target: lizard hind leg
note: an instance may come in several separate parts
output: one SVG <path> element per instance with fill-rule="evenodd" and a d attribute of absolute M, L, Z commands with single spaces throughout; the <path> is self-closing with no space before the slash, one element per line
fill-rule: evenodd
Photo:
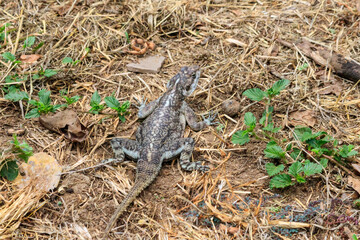
<path fill-rule="evenodd" d="M 195 143 L 193 138 L 182 138 L 172 142 L 168 145 L 164 145 L 164 153 L 162 157 L 164 160 L 168 160 L 179 155 L 180 153 L 180 164 L 181 168 L 187 171 L 192 171 L 197 170 L 205 172 L 209 170 L 209 166 L 204 165 L 203 166 L 201 161 L 193 162 L 190 161 L 194 147 Z"/>
<path fill-rule="evenodd" d="M 136 162 L 139 158 L 139 151 L 140 147 L 138 142 L 134 140 L 121 138 L 113 138 L 110 142 L 113 152 L 114 152 L 115 158 L 111 158 L 103 160 L 102 163 L 106 164 L 109 163 L 120 163 L 124 161 L 125 155 Z"/>

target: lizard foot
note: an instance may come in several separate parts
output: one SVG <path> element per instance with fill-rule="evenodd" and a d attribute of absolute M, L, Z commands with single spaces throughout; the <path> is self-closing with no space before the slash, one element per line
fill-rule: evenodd
<path fill-rule="evenodd" d="M 132 104 L 140 110 L 144 108 L 146 106 L 147 98 L 142 97 L 140 101 L 137 97 L 133 97 L 137 103 L 138 104 Z"/>
<path fill-rule="evenodd" d="M 202 115 L 203 120 L 205 123 L 205 124 L 209 126 L 210 125 L 215 125 L 219 123 L 220 122 L 213 122 L 217 116 L 218 114 L 217 112 L 211 111 L 210 112 L 208 115 L 208 117 L 204 117 L 206 116 Z"/>

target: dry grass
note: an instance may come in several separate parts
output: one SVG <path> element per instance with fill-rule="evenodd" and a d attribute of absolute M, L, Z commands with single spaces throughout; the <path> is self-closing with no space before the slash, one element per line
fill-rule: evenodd
<path fill-rule="evenodd" d="M 359 17 L 355 2 L 330 0 L 310 1 L 188 1 L 139 1 L 83 0 L 59 2 L 58 1 L 0 1 L 0 23 L 11 23 L 10 34 L 2 44 L 1 53 L 8 51 L 18 56 L 32 52 L 21 48 L 26 36 L 36 36 L 37 43 L 45 43 L 36 53 L 43 55 L 39 63 L 24 72 L 29 73 L 37 71 L 40 67 L 60 70 L 57 75 L 39 81 L 28 77 L 24 89 L 35 97 L 40 88 L 50 89 L 56 102 L 62 102 L 58 92 L 66 87 L 72 94 L 84 97 L 73 107 L 90 133 L 86 142 L 79 144 L 70 142 L 57 134 L 44 129 L 37 120 L 24 120 L 19 104 L 0 99 L 1 143 L 11 140 L 6 134 L 9 128 L 27 130 L 24 139 L 38 151 L 44 151 L 53 156 L 69 171 L 92 166 L 112 155 L 107 141 L 114 135 L 132 138 L 139 123 L 136 117 L 137 109 L 132 107 L 125 123 L 105 115 L 84 114 L 89 110 L 90 97 L 96 89 L 103 98 L 113 93 L 122 102 L 136 96 L 144 96 L 153 101 L 164 92 L 167 81 L 184 65 L 199 64 L 203 70 L 198 89 L 187 101 L 199 115 L 213 109 L 221 111 L 220 104 L 227 99 L 237 99 L 243 108 L 239 115 L 232 118 L 223 114 L 218 119 L 225 127 L 223 132 L 218 132 L 212 127 L 197 133 L 187 129 L 185 134 L 196 138 L 196 151 L 193 158 L 204 159 L 216 169 L 205 175 L 182 172 L 177 163 L 166 164 L 154 184 L 145 191 L 117 224 L 115 239 L 276 239 L 270 228 L 269 219 L 262 215 L 261 197 L 282 192 L 283 198 L 271 201 L 270 206 L 283 206 L 291 204 L 302 210 L 311 200 L 330 199 L 352 194 L 353 190 L 347 186 L 345 173 L 336 166 L 331 166 L 325 179 L 317 178 L 304 187 L 281 191 L 271 191 L 268 187 L 268 179 L 264 169 L 263 144 L 256 141 L 242 147 L 231 145 L 230 136 L 243 127 L 243 112 L 252 111 L 259 117 L 263 109 L 261 104 L 254 104 L 240 95 L 244 90 L 254 87 L 265 89 L 281 77 L 289 79 L 291 84 L 275 102 L 276 123 L 287 126 L 289 112 L 310 109 L 315 111 L 317 120 L 314 129 L 326 131 L 344 143 L 359 145 L 359 90 L 358 85 L 336 77 L 343 87 L 341 95 L 320 95 L 317 90 L 323 88 L 324 82 L 316 73 L 329 70 L 315 64 L 301 53 L 283 46 L 277 42 L 278 38 L 291 42 L 306 37 L 354 59 L 360 62 Z M 43 198 L 44 206 L 35 213 L 23 220 L 14 234 L 15 239 L 99 239 L 115 207 L 131 186 L 135 167 L 134 162 L 78 173 L 64 174 L 59 188 L 66 192 L 56 191 Z M 137 74 L 128 72 L 125 66 L 139 57 L 126 53 L 128 46 L 125 31 L 132 39 L 137 37 L 154 41 L 157 46 L 155 53 L 166 57 L 166 61 L 159 74 Z M 336 236 L 338 229 L 327 230 L 319 224 L 303 230 L 296 236 L 300 239 L 323 239 Z M 244 208 L 241 214 L 234 208 L 233 202 L 244 202 L 246 195 L 261 201 Z M 5 76 L 17 72 L 0 58 L 0 84 L 3 85 Z M 9 183 L 1 181 L 0 190 L 3 204 L 13 197 Z M 64 65 L 60 62 L 66 56 L 83 60 L 75 66 Z M 229 234 L 230 228 L 222 228 L 215 222 L 216 218 L 238 230 Z M 200 218 L 185 217 L 185 213 L 190 210 L 200 212 Z M 286 126 L 280 135 L 287 139 L 292 132 Z M 228 38 L 240 41 L 239 46 L 229 45 Z M 305 63 L 310 64 L 306 70 L 298 70 Z M 353 215 L 359 218 L 359 213 L 351 209 Z M 203 201 L 206 207 L 199 208 L 198 204 Z M 85 54 L 87 46 L 91 51 Z"/>

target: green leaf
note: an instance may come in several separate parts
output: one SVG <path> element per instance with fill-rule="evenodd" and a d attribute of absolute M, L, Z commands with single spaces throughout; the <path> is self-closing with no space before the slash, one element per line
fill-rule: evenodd
<path fill-rule="evenodd" d="M 38 93 L 38 94 L 40 101 L 41 102 L 45 105 L 48 106 L 46 105 L 50 105 L 51 101 L 50 96 L 51 92 L 45 89 L 41 89 Z"/>
<path fill-rule="evenodd" d="M 46 77 L 50 77 L 57 74 L 57 71 L 52 69 L 46 69 L 44 72 L 44 76 Z"/>
<path fill-rule="evenodd" d="M 357 155 L 358 153 L 357 151 L 353 150 L 354 146 L 354 145 L 349 144 L 351 145 L 344 145 L 339 148 L 339 155 L 344 158 L 347 158 L 348 157 Z"/>
<path fill-rule="evenodd" d="M 274 176 L 270 181 L 270 188 L 283 188 L 287 187 L 291 185 L 293 185 L 291 178 L 291 176 L 287 174 L 281 174 Z"/>
<path fill-rule="evenodd" d="M 298 181 L 297 182 L 301 183 L 305 183 L 306 181 L 306 179 L 300 175 L 298 175 L 294 178 Z"/>
<path fill-rule="evenodd" d="M 31 36 L 27 38 L 24 42 L 23 48 L 25 49 L 27 47 L 31 47 L 35 42 L 35 38 L 36 40 L 35 36 Z"/>
<path fill-rule="evenodd" d="M 20 91 L 12 91 L 5 95 L 5 99 L 16 102 L 19 101 L 23 100 L 24 99 L 28 100 L 29 98 L 28 94 L 26 92 Z"/>
<path fill-rule="evenodd" d="M 21 143 L 18 141 L 17 136 L 16 134 L 13 134 L 13 141 L 10 142 L 13 144 L 12 148 L 12 152 L 16 154 L 17 154 L 17 156 L 24 160 L 27 163 L 29 157 L 33 155 L 33 148 L 31 147 L 24 141 Z"/>
<path fill-rule="evenodd" d="M 119 114 L 118 116 L 119 118 L 122 122 L 123 124 L 126 120 L 126 118 L 122 115 Z"/>
<path fill-rule="evenodd" d="M 279 94 L 279 93 L 289 85 L 290 81 L 286 79 L 282 79 L 274 83 L 272 87 L 268 90 L 268 94 L 272 97 Z"/>
<path fill-rule="evenodd" d="M 317 173 L 321 173 L 322 171 L 322 166 L 320 164 L 309 162 L 305 163 L 305 164 L 303 168 L 304 173 L 306 176 L 310 176 L 315 174 Z"/>
<path fill-rule="evenodd" d="M 1 176 L 6 178 L 10 181 L 16 180 L 15 179 L 18 175 L 18 166 L 15 160 L 9 160 L 11 161 L 6 161 L 6 163 L 2 164 L 1 163 L 2 167 L 0 173 Z"/>
<path fill-rule="evenodd" d="M 290 155 L 295 161 L 300 160 L 304 159 L 303 158 L 302 151 L 300 149 L 296 148 L 294 148 L 292 153 L 290 153 Z"/>
<path fill-rule="evenodd" d="M 294 136 L 297 140 L 302 141 L 303 136 L 305 133 L 307 137 L 308 135 L 311 134 L 312 134 L 312 130 L 310 128 L 306 127 L 296 127 L 294 130 Z"/>
<path fill-rule="evenodd" d="M 35 108 L 31 110 L 25 115 L 25 118 L 33 118 L 40 117 L 40 114 L 38 108 Z"/>
<path fill-rule="evenodd" d="M 98 95 L 98 91 L 95 91 L 92 96 L 90 103 L 90 106 L 95 107 L 93 106 L 97 106 L 101 101 L 101 98 L 99 94 Z"/>
<path fill-rule="evenodd" d="M 256 124 L 256 117 L 252 114 L 254 113 L 248 112 L 246 112 L 244 118 L 245 125 L 246 125 L 251 128 L 251 130 L 255 128 Z"/>
<path fill-rule="evenodd" d="M 38 45 L 33 48 L 33 52 L 34 52 L 39 49 L 44 45 L 44 42 L 40 42 Z"/>
<path fill-rule="evenodd" d="M 308 63 L 305 63 L 301 66 L 297 68 L 299 69 L 297 70 L 302 71 L 308 68 L 309 67 Z"/>
<path fill-rule="evenodd" d="M 263 128 L 263 130 L 268 131 L 274 133 L 276 133 L 282 128 L 280 127 L 275 128 L 273 123 L 269 123 L 266 127 Z"/>
<path fill-rule="evenodd" d="M 283 164 L 276 166 L 272 163 L 266 163 L 265 167 L 267 172 L 269 176 L 273 176 L 279 173 L 284 170 L 284 166 Z"/>
<path fill-rule="evenodd" d="M 54 112 L 58 109 L 63 107 L 67 107 L 67 104 L 57 104 L 53 106 L 51 112 Z"/>
<path fill-rule="evenodd" d="M 249 142 L 250 140 L 249 135 L 247 131 L 238 131 L 232 135 L 231 141 L 234 145 L 235 144 L 243 145 Z"/>
<path fill-rule="evenodd" d="M 261 101 L 265 96 L 265 92 L 264 92 L 261 90 L 257 88 L 252 88 L 254 89 L 249 89 L 243 92 L 243 95 L 248 97 L 250 99 L 254 101 Z"/>
<path fill-rule="evenodd" d="M 31 77 L 35 80 L 36 80 L 40 78 L 39 74 L 35 74 Z"/>
<path fill-rule="evenodd" d="M 277 145 L 274 141 L 270 141 L 267 145 L 265 150 L 264 151 L 266 157 L 269 158 L 281 159 L 285 157 L 285 153 L 280 146 Z"/>
<path fill-rule="evenodd" d="M 320 160 L 320 164 L 325 168 L 326 168 L 328 163 L 328 159 L 324 158 L 321 158 Z"/>
<path fill-rule="evenodd" d="M 65 57 L 62 61 L 63 64 L 72 63 L 73 61 L 74 60 L 70 57 Z"/>
<path fill-rule="evenodd" d="M 2 55 L 3 59 L 4 57 L 5 62 L 11 61 L 9 62 L 14 62 L 16 58 L 15 57 L 12 53 L 8 52 L 4 52 Z"/>
<path fill-rule="evenodd" d="M 106 96 L 104 100 L 107 106 L 112 109 L 117 110 L 120 108 L 120 102 L 113 96 Z"/>
<path fill-rule="evenodd" d="M 297 161 L 295 162 L 289 167 L 289 171 L 288 171 L 290 175 L 294 176 L 296 178 L 302 171 L 303 170 L 301 162 Z"/>

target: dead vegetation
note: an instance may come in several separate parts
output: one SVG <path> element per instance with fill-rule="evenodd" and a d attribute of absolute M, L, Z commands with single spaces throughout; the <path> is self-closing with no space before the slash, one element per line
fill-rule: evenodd
<path fill-rule="evenodd" d="M 29 110 L 2 98 L 0 99 L 1 143 L 10 141 L 9 129 L 25 129 L 23 137 L 38 153 L 44 151 L 58 160 L 65 172 L 56 191 L 49 193 L 27 214 L 12 235 L 17 239 L 99 239 L 116 206 L 123 198 L 133 183 L 135 166 L 132 162 L 74 173 L 70 171 L 93 166 L 112 155 L 108 140 L 114 136 L 133 138 L 139 122 L 136 117 L 137 109 L 132 107 L 125 123 L 105 114 L 93 115 L 87 113 L 91 96 L 96 89 L 102 97 L 114 93 L 119 102 L 132 101 L 134 96 L 143 96 L 153 101 L 165 91 L 167 82 L 183 65 L 201 65 L 202 73 L 198 89 L 187 101 L 199 115 L 211 110 L 221 111 L 223 101 L 236 100 L 240 105 L 240 112 L 232 117 L 221 113 L 218 119 L 224 127 L 221 132 L 212 126 L 200 132 L 186 131 L 185 135 L 194 137 L 196 141 L 195 159 L 205 159 L 214 169 L 208 174 L 182 172 L 176 161 L 165 165 L 154 183 L 142 193 L 118 222 L 112 239 L 290 239 L 278 227 L 289 228 L 289 220 L 300 213 L 304 215 L 309 207 L 320 214 L 306 221 L 291 222 L 299 229 L 291 238 L 304 239 L 349 238 L 353 232 L 358 234 L 359 210 L 354 209 L 348 201 L 359 196 L 347 183 L 348 172 L 336 165 L 330 165 L 326 178 L 316 177 L 305 184 L 282 190 L 270 190 L 263 151 L 264 143 L 253 141 L 242 147 L 232 144 L 230 140 L 232 134 L 243 127 L 243 114 L 250 110 L 260 116 L 262 112 L 262 104 L 253 104 L 241 95 L 244 90 L 255 87 L 266 89 L 280 78 L 290 79 L 291 84 L 275 102 L 275 123 L 284 127 L 280 134 L 284 138 L 289 138 L 291 121 L 309 119 L 315 131 L 323 130 L 345 143 L 359 145 L 360 104 L 358 82 L 351 82 L 332 74 L 333 69 L 318 65 L 294 45 L 292 49 L 276 41 L 281 39 L 292 44 L 304 37 L 356 61 L 360 62 L 359 21 L 359 4 L 349 0 L 291 1 L 188 1 L 91 0 L 65 1 L 0 1 L 0 25 L 11 23 L 8 36 L 1 43 L 1 53 L 10 52 L 19 58 L 24 54 L 32 54 L 31 50 L 22 48 L 23 41 L 29 36 L 36 36 L 36 44 L 45 43 L 35 53 L 41 55 L 35 64 L 22 70 L 12 68 L 8 62 L 0 60 L 0 85 L 4 86 L 5 77 L 16 72 L 20 75 L 36 73 L 40 67 L 59 70 L 57 75 L 39 80 L 28 78 L 23 88 L 34 97 L 42 87 L 51 90 L 56 103 L 63 102 L 58 93 L 62 89 L 68 89 L 71 95 L 79 95 L 83 98 L 70 108 L 77 112 L 82 123 L 89 131 L 85 142 L 73 143 L 60 134 L 47 130 L 35 119 L 24 119 L 21 112 Z M 143 39 L 156 45 L 154 51 L 147 51 L 145 55 L 160 55 L 167 58 L 159 74 L 141 74 L 128 72 L 126 65 L 142 56 L 131 54 L 131 39 Z M 0 180 L 1 204 L 5 204 L 18 195 L 9 182 Z M 276 213 L 291 206 L 284 220 L 272 218 L 270 212 Z M 61 64 L 65 57 L 82 60 L 75 65 Z M 348 221 L 336 222 L 341 214 L 347 217 Z M 349 169 L 358 178 L 359 172 Z M 91 49 L 86 55 L 85 48 Z"/>

